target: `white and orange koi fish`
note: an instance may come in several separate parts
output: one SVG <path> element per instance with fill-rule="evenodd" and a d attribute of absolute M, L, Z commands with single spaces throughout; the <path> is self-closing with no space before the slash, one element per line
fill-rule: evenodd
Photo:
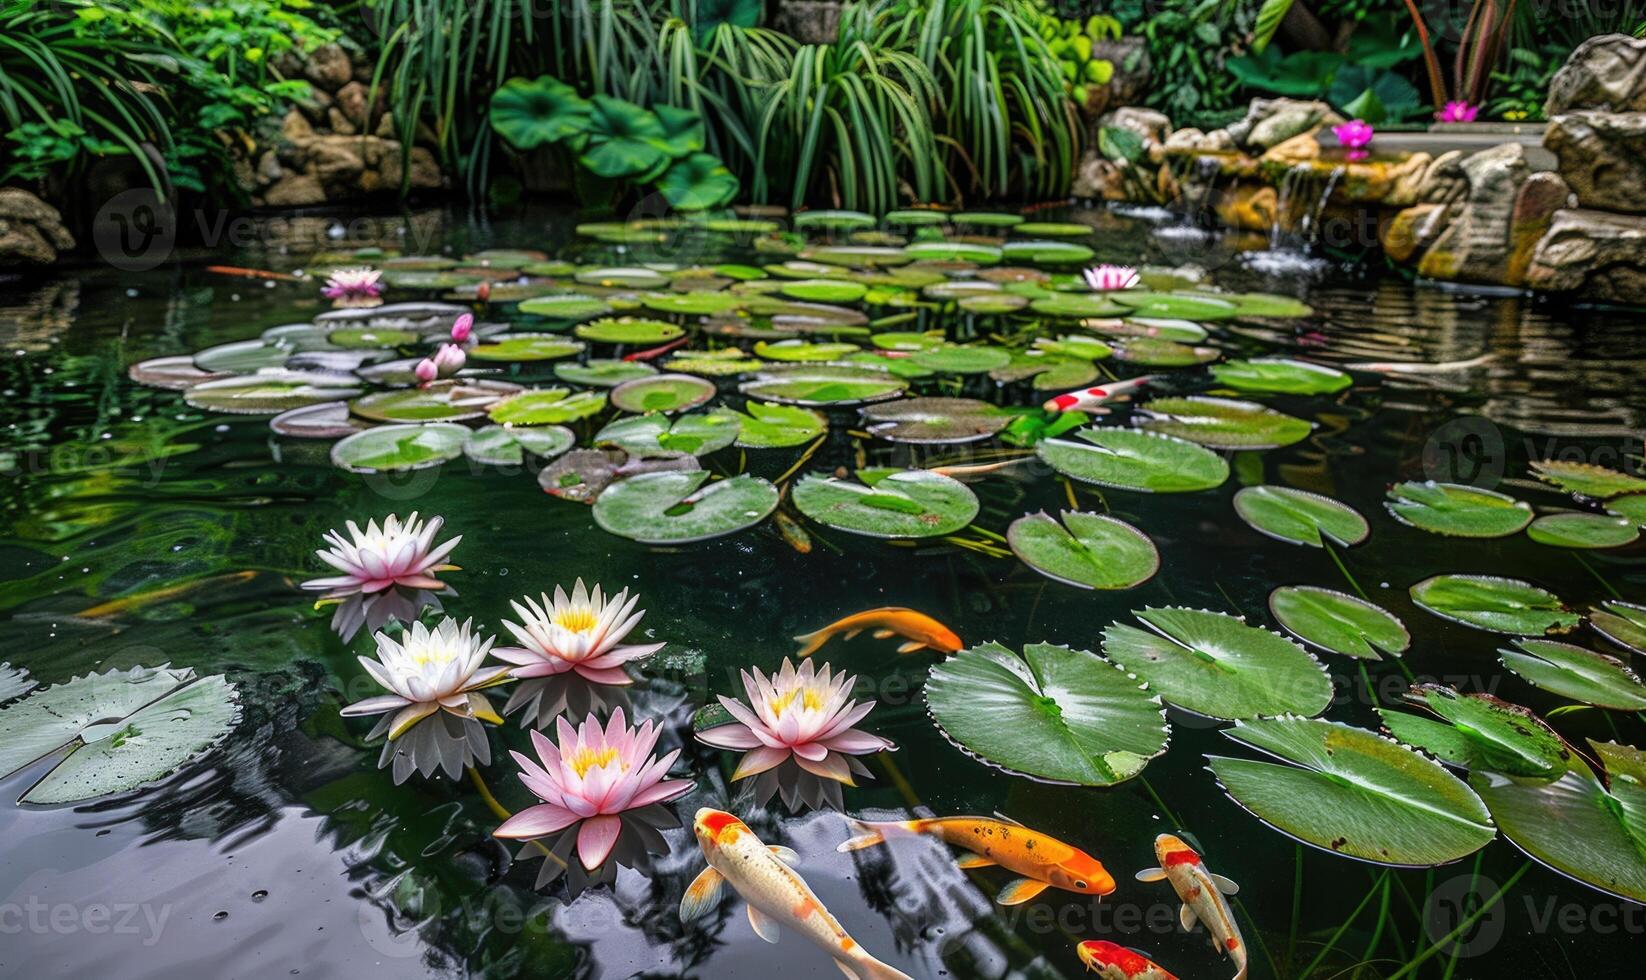
<path fill-rule="evenodd" d="M 1042 408 L 1048 412 L 1058 412 L 1079 411 L 1100 414 L 1106 413 L 1108 403 L 1136 391 L 1152 380 L 1153 376 L 1145 375 L 1134 378 L 1075 391 L 1056 396 L 1043 403 Z"/>
<path fill-rule="evenodd" d="M 1178 980 L 1175 976 L 1142 954 L 1108 941 L 1090 940 L 1079 943 L 1077 953 L 1088 972 L 1096 972 L 1102 980 Z"/>
<path fill-rule="evenodd" d="M 1234 980 L 1244 980 L 1247 974 L 1247 950 L 1225 896 L 1235 894 L 1239 888 L 1235 882 L 1207 870 L 1200 855 L 1179 838 L 1170 834 L 1161 834 L 1156 838 L 1155 851 L 1161 866 L 1140 871 L 1135 876 L 1141 882 L 1167 880 L 1183 903 L 1180 913 L 1180 923 L 1186 931 L 1193 928 L 1197 920 L 1204 923 L 1215 948 L 1231 958 L 1237 969 Z"/>
<path fill-rule="evenodd" d="M 778 943 L 780 926 L 793 928 L 830 955 L 843 974 L 852 980 L 913 980 L 906 974 L 882 962 L 860 947 L 823 905 L 792 866 L 799 858 L 789 847 L 764 845 L 746 824 L 730 813 L 706 807 L 699 809 L 694 820 L 694 832 L 709 866 L 688 886 L 679 908 L 682 923 L 697 918 L 717 904 L 727 881 L 747 904 L 749 921 L 755 932 L 767 942 Z"/>

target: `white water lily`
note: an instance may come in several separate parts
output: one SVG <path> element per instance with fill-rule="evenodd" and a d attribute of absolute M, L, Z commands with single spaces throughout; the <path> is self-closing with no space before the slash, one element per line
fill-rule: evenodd
<path fill-rule="evenodd" d="M 439 590 L 445 586 L 431 574 L 457 568 L 442 563 L 461 540 L 459 536 L 435 546 L 434 539 L 443 525 L 443 519 L 435 516 L 423 524 L 414 511 L 404 522 L 394 515 L 385 517 L 381 526 L 371 520 L 363 532 L 352 520 L 345 525 L 351 540 L 346 540 L 334 529 L 324 536 L 332 547 L 315 552 L 319 558 L 342 574 L 338 576 L 314 579 L 301 583 L 304 589 L 327 592 L 327 599 L 341 599 L 357 593 L 373 594 L 399 585 L 411 589 Z"/>
<path fill-rule="evenodd" d="M 383 632 L 376 633 L 377 660 L 362 656 L 358 661 L 377 682 L 392 693 L 363 700 L 341 709 L 344 717 L 397 712 L 387 737 L 393 741 L 422 719 L 442 710 L 461 718 L 474 718 L 501 725 L 501 720 L 481 690 L 509 680 L 508 665 L 481 668 L 496 637 L 481 639 L 472 632 L 472 619 L 460 624 L 446 616 L 434 629 L 414 622 L 398 642 Z"/>
<path fill-rule="evenodd" d="M 806 660 L 797 671 L 786 657 L 779 671 L 769 677 L 757 670 L 741 672 L 748 705 L 723 695 L 718 700 L 736 721 L 698 732 L 698 740 L 721 749 L 747 750 L 732 777 L 734 781 L 763 773 L 793 758 L 800 767 L 816 776 L 853 786 L 852 768 L 846 757 L 894 749 L 892 741 L 854 729 L 876 704 L 848 699 L 856 677 L 845 673 L 833 676 L 828 665 L 817 671 L 813 660 Z"/>
<path fill-rule="evenodd" d="M 607 599 L 598 583 L 590 593 L 579 577 L 570 596 L 557 585 L 552 603 L 546 593 L 539 604 L 528 597 L 510 604 L 523 623 L 519 624 L 505 620 L 503 624 L 523 646 L 499 648 L 494 655 L 514 665 L 513 676 L 522 679 L 551 676 L 573 671 L 595 684 L 626 685 L 633 682 L 623 668 L 624 663 L 650 656 L 665 644 L 620 645 L 642 618 L 645 610 L 633 611 L 639 600 L 638 595 L 631 597 L 626 589 Z"/>

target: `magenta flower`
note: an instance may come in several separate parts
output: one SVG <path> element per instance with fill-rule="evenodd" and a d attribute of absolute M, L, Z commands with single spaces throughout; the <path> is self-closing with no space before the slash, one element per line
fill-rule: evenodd
<path fill-rule="evenodd" d="M 474 318 L 473 314 L 465 313 L 457 317 L 451 329 L 451 336 L 453 341 L 459 344 L 466 343 L 471 337 Z"/>
<path fill-rule="evenodd" d="M 380 304 L 382 289 L 380 282 L 381 272 L 367 267 L 338 269 L 330 274 L 322 291 L 323 296 L 333 301 L 335 306 L 346 308 L 353 307 L 372 307 Z"/>
<path fill-rule="evenodd" d="M 622 667 L 627 662 L 651 656 L 665 644 L 620 645 L 642 618 L 645 610 L 634 612 L 639 596 L 630 597 L 626 589 L 606 600 L 598 584 L 590 594 L 579 578 L 570 597 L 557 585 L 552 603 L 547 595 L 541 595 L 541 605 L 524 596 L 523 603 L 510 601 L 522 624 L 506 621 L 502 623 L 523 645 L 498 649 L 496 657 L 516 665 L 513 676 L 520 679 L 551 676 L 574 671 L 593 684 L 626 685 L 633 681 Z"/>
<path fill-rule="evenodd" d="M 676 798 L 691 789 L 692 781 L 663 778 L 679 754 L 677 749 L 657 759 L 651 754 L 660 733 L 649 719 L 635 729 L 628 728 L 622 708 L 616 709 L 603 730 L 592 713 L 575 731 L 563 717 L 556 719 L 558 746 L 536 730 L 530 736 L 541 765 L 519 752 L 510 752 L 521 768 L 520 781 L 543 802 L 513 815 L 492 833 L 499 839 L 534 839 L 562 831 L 581 821 L 575 842 L 585 870 L 593 871 L 609 857 L 623 829 L 621 813 Z"/>
<path fill-rule="evenodd" d="M 1131 289 L 1137 286 L 1140 280 L 1138 272 L 1133 267 L 1104 264 L 1085 269 L 1083 275 L 1090 289 L 1102 292 Z"/>
<path fill-rule="evenodd" d="M 439 377 L 449 377 L 461 370 L 466 361 L 466 355 L 463 348 L 453 343 L 441 344 L 431 359 L 436 368 Z"/>
<path fill-rule="evenodd" d="M 426 384 L 432 382 L 438 378 L 440 370 L 432 358 L 425 358 L 418 362 L 414 369 L 414 375 L 420 381 Z"/>
<path fill-rule="evenodd" d="M 1374 135 L 1374 130 L 1371 125 L 1360 119 L 1356 119 L 1345 123 L 1335 125 L 1332 131 L 1341 147 L 1351 150 L 1359 150 L 1369 145 Z"/>
<path fill-rule="evenodd" d="M 1472 122 L 1476 120 L 1480 107 L 1461 100 L 1446 102 L 1441 111 L 1435 114 L 1439 121 L 1449 123 Z"/>
<path fill-rule="evenodd" d="M 853 729 L 876 704 L 872 700 L 861 704 L 847 698 L 856 678 L 844 673 L 832 678 L 828 665 L 818 672 L 812 659 L 804 661 L 798 672 L 786 657 L 779 671 L 769 679 L 758 670 L 741 672 L 748 705 L 723 695 L 718 700 L 737 721 L 699 732 L 698 740 L 721 749 L 747 750 L 733 776 L 734 781 L 760 774 L 793 758 L 800 767 L 816 776 L 855 786 L 846 756 L 867 754 L 895 748 L 891 741 Z"/>
<path fill-rule="evenodd" d="M 345 525 L 352 540 L 347 541 L 334 529 L 324 536 L 332 547 L 315 552 L 319 558 L 342 574 L 303 582 L 302 589 L 327 592 L 326 599 L 341 599 L 357 593 L 372 594 L 397 586 L 413 589 L 439 590 L 445 586 L 432 574 L 457 568 L 442 563 L 461 540 L 460 535 L 435 547 L 433 540 L 443 525 L 443 518 L 433 517 L 425 524 L 419 522 L 414 511 L 403 523 L 393 514 L 385 518 L 381 527 L 373 520 L 363 532 L 352 520 Z"/>

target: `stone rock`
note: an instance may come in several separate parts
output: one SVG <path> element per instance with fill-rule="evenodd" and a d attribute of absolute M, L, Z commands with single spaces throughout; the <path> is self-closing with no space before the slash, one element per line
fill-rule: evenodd
<path fill-rule="evenodd" d="M 312 126 L 302 113 L 294 108 L 286 114 L 281 123 L 280 134 L 281 138 L 288 143 L 299 144 L 311 139 L 316 135 Z"/>
<path fill-rule="evenodd" d="M 303 75 L 314 85 L 327 92 L 335 92 L 353 79 L 353 66 L 348 54 L 337 43 L 327 43 L 309 53 L 303 68 Z"/>
<path fill-rule="evenodd" d="M 1560 172 L 1585 208 L 1641 213 L 1646 211 L 1646 112 L 1609 113 L 1593 111 L 1578 111 L 1552 118 L 1544 138 L 1545 146 L 1558 156 Z"/>
<path fill-rule="evenodd" d="M 1468 155 L 1463 151 L 1454 149 L 1442 153 L 1433 159 L 1417 183 L 1416 198 L 1417 202 L 1446 203 L 1460 198 L 1467 194 L 1468 184 L 1461 165 Z"/>
<path fill-rule="evenodd" d="M 1591 36 L 1575 48 L 1563 66 L 1551 79 L 1544 113 L 1549 119 L 1574 110 L 1601 109 L 1620 112 L 1631 111 L 1646 111 L 1646 40 L 1621 34 Z"/>
<path fill-rule="evenodd" d="M 1070 194 L 1077 199 L 1112 201 L 1126 201 L 1129 197 L 1126 187 L 1125 175 L 1120 165 L 1101 156 L 1094 149 L 1090 149 L 1083 158 L 1071 184 Z"/>
<path fill-rule="evenodd" d="M 317 88 L 311 88 L 307 95 L 293 100 L 293 105 L 313 126 L 322 128 L 328 126 L 328 114 L 335 101 L 333 97 L 324 91 Z"/>
<path fill-rule="evenodd" d="M 1423 203 L 1402 209 L 1379 229 L 1379 237 L 1386 255 L 1395 261 L 1404 263 L 1432 244 L 1443 228 L 1444 206 L 1432 203 Z"/>
<path fill-rule="evenodd" d="M 1512 218 L 1516 199 L 1530 172 L 1521 143 L 1507 143 L 1471 155 L 1460 164 L 1468 184 L 1468 199 L 1447 218 L 1447 225 L 1418 262 L 1418 272 L 1425 277 L 1438 280 L 1505 284 Z"/>
<path fill-rule="evenodd" d="M 373 134 L 381 139 L 396 139 L 396 131 L 392 114 L 385 112 L 379 118 Z"/>
<path fill-rule="evenodd" d="M 20 188 L 0 188 L 0 266 L 29 264 L 44 265 L 55 261 L 59 253 L 74 248 L 75 240 L 63 224 L 60 213 L 33 194 Z"/>
<path fill-rule="evenodd" d="M 837 40 L 842 4 L 831 0 L 785 0 L 780 6 L 772 26 L 805 44 L 819 44 L 832 43 Z"/>
<path fill-rule="evenodd" d="M 1391 183 L 1390 188 L 1381 200 L 1387 207 L 1402 208 L 1413 206 L 1419 202 L 1422 183 L 1433 161 L 1430 154 L 1421 151 L 1412 154 L 1405 160 L 1388 168 L 1387 173 Z"/>
<path fill-rule="evenodd" d="M 356 183 L 367 166 L 365 155 L 367 138 L 336 135 L 315 137 L 308 146 L 307 172 L 318 178 L 330 194 L 345 198 L 350 187 Z"/>
<path fill-rule="evenodd" d="M 1274 187 L 1264 184 L 1241 183 L 1235 185 L 1216 199 L 1214 208 L 1219 218 L 1225 225 L 1243 230 L 1268 233 L 1274 226 L 1280 213 L 1278 194 Z"/>
<path fill-rule="evenodd" d="M 1109 61 L 1114 69 L 1109 85 L 1109 102 L 1117 106 L 1128 106 L 1136 103 L 1148 93 L 1151 74 L 1151 62 L 1146 41 L 1142 37 L 1130 36 L 1114 40 L 1099 41 L 1092 44 L 1091 58 Z"/>
<path fill-rule="evenodd" d="M 1155 110 L 1132 106 L 1127 106 L 1108 112 L 1098 119 L 1097 124 L 1100 128 L 1110 127 L 1128 130 L 1143 138 L 1147 146 L 1163 145 L 1171 131 L 1171 123 L 1166 115 Z"/>
<path fill-rule="evenodd" d="M 1281 97 L 1272 99 L 1254 99 L 1249 105 L 1245 116 L 1227 127 L 1229 134 L 1237 145 L 1245 148 L 1265 150 L 1303 133 L 1312 131 L 1326 125 L 1334 125 L 1345 120 L 1323 101 L 1307 101 Z"/>
<path fill-rule="evenodd" d="M 1166 154 L 1228 153 L 1234 149 L 1233 143 L 1225 129 L 1215 129 L 1209 132 L 1203 132 L 1196 128 L 1188 127 L 1172 131 L 1163 144 Z"/>
<path fill-rule="evenodd" d="M 355 124 L 338 109 L 334 106 L 328 112 L 328 124 L 333 133 L 341 135 L 356 135 L 358 130 Z"/>
<path fill-rule="evenodd" d="M 270 207 L 299 207 L 323 204 L 328 200 L 326 191 L 318 177 L 310 174 L 288 174 L 273 184 L 264 192 L 262 203 Z"/>
<path fill-rule="evenodd" d="M 351 81 L 336 92 L 335 106 L 354 128 L 355 131 L 365 131 L 368 126 L 368 87 L 358 81 Z"/>
<path fill-rule="evenodd" d="M 1568 207 L 1571 193 L 1567 183 L 1556 173 L 1544 171 L 1531 174 L 1520 187 L 1511 215 L 1508 249 L 1504 278 L 1506 285 L 1523 285 L 1536 247 L 1548 230 L 1556 213 Z"/>
<path fill-rule="evenodd" d="M 1322 150 L 1312 132 L 1304 132 L 1274 145 L 1264 152 L 1260 158 L 1260 162 L 1288 166 L 1317 160 Z"/>
<path fill-rule="evenodd" d="M 1536 289 L 1554 291 L 1582 291 L 1585 297 L 1623 304 L 1646 304 L 1646 216 L 1628 215 L 1584 209 L 1565 209 L 1555 212 L 1548 229 L 1536 245 L 1525 275 L 1525 284 Z"/>
<path fill-rule="evenodd" d="M 421 146 L 413 146 L 409 160 L 409 186 L 413 189 L 436 189 L 443 186 L 440 168 L 431 151 Z M 400 143 L 385 143 L 381 167 L 382 179 L 387 190 L 399 189 L 402 177 L 402 163 Z"/>
<path fill-rule="evenodd" d="M 257 167 L 257 176 L 260 183 L 267 185 L 279 180 L 285 175 L 284 169 L 281 165 L 277 153 L 273 150 L 265 150 L 258 160 Z"/>

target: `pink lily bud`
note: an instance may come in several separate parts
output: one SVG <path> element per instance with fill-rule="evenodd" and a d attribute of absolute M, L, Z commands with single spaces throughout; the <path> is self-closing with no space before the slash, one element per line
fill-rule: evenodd
<path fill-rule="evenodd" d="M 464 313 L 457 318 L 451 329 L 451 338 L 458 343 L 463 343 L 468 341 L 472 333 L 474 318 L 472 314 Z"/>
<path fill-rule="evenodd" d="M 431 359 L 440 377 L 448 377 L 458 372 L 465 364 L 466 356 L 462 348 L 455 344 L 442 344 Z"/>
<path fill-rule="evenodd" d="M 433 359 L 426 358 L 417 363 L 414 373 L 418 380 L 424 383 L 432 382 L 438 377 L 439 371 Z"/>

